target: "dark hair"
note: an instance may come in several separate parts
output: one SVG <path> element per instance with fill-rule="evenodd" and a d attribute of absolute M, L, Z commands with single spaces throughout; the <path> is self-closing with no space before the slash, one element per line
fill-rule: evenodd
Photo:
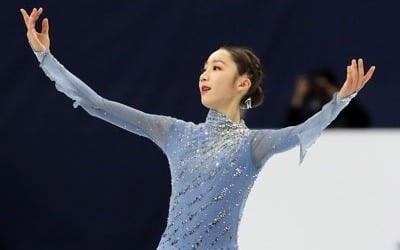
<path fill-rule="evenodd" d="M 251 86 L 246 94 L 242 98 L 239 105 L 244 105 L 245 100 L 251 97 L 251 101 L 252 107 L 258 107 L 263 103 L 264 99 L 264 94 L 261 85 L 263 78 L 263 69 L 260 60 L 251 49 L 246 47 L 230 46 L 223 46 L 218 49 L 223 49 L 229 52 L 238 69 L 238 74 L 241 76 L 245 74 L 248 76 L 251 81 Z"/>

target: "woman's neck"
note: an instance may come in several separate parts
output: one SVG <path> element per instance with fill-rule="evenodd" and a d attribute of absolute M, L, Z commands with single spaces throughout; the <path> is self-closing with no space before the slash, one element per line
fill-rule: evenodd
<path fill-rule="evenodd" d="M 222 113 L 232 120 L 232 121 L 236 123 L 240 123 L 241 119 L 240 112 L 240 110 L 236 108 L 231 108 L 228 107 L 224 108 L 219 108 L 215 109 L 219 112 Z"/>

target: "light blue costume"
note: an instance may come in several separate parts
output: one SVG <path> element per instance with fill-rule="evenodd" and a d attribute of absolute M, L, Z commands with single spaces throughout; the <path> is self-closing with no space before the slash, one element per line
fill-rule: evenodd
<path fill-rule="evenodd" d="M 172 187 L 167 225 L 157 249 L 237 249 L 237 231 L 248 195 L 258 174 L 268 159 L 274 154 L 288 150 L 298 145 L 300 146 L 300 164 L 303 160 L 307 149 L 317 140 L 324 128 L 328 126 L 357 93 L 341 99 L 335 92 L 330 102 L 323 106 L 322 110 L 301 124 L 281 129 L 248 129 L 243 120 L 237 124 L 220 112 L 210 109 L 204 123 L 196 124 L 167 116 L 149 114 L 116 102 L 108 100 L 100 96 L 83 82 L 64 68 L 49 51 L 35 53 L 44 72 L 55 84 L 56 89 L 73 99 L 75 108 L 79 105 L 91 115 L 107 121 L 131 132 L 149 138 L 162 149 L 168 159 L 172 180 Z"/>

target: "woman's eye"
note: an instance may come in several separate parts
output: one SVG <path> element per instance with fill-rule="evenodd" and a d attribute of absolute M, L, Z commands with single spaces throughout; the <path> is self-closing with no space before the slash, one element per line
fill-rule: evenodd
<path fill-rule="evenodd" d="M 215 70 L 221 70 L 221 67 L 217 66 L 213 66 L 212 69 Z M 201 68 L 200 72 L 202 73 L 206 71 L 206 68 Z"/>
<path fill-rule="evenodd" d="M 213 70 L 217 70 L 216 69 L 220 70 L 222 69 L 218 66 L 213 66 Z"/>

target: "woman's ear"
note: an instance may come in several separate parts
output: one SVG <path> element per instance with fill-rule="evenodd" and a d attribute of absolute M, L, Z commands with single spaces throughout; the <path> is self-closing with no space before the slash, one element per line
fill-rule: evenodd
<path fill-rule="evenodd" d="M 244 77 L 240 79 L 239 87 L 242 88 L 246 89 L 246 90 L 250 89 L 251 85 L 251 80 L 249 79 L 250 78 Z"/>

